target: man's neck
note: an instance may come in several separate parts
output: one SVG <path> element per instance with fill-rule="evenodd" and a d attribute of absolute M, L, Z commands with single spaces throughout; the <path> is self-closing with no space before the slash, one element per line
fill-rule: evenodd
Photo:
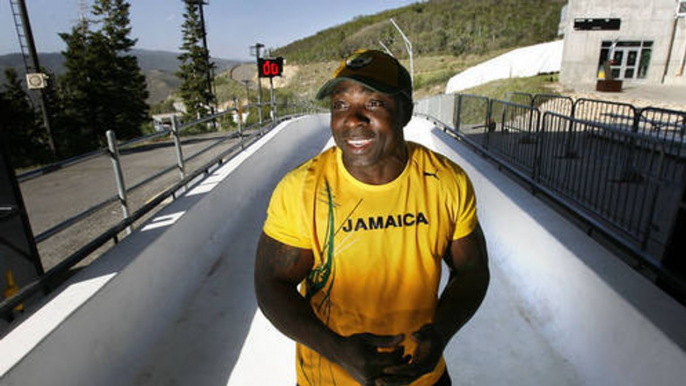
<path fill-rule="evenodd" d="M 409 158 L 408 154 L 409 152 L 407 143 L 404 143 L 397 155 L 389 158 L 384 162 L 380 164 L 362 167 L 348 166 L 343 159 L 344 166 L 350 175 L 359 181 L 366 184 L 373 185 L 383 185 L 391 182 L 401 175 L 404 170 Z"/>

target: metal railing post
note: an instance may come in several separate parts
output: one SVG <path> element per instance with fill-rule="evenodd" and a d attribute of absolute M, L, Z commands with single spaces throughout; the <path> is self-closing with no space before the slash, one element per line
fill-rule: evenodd
<path fill-rule="evenodd" d="M 271 108 L 270 115 L 273 123 L 274 122 L 275 122 L 277 118 L 276 107 L 276 101 L 274 93 L 273 77 L 270 77 L 270 102 Z"/>
<path fill-rule="evenodd" d="M 126 191 L 122 169 L 117 145 L 115 132 L 109 129 L 106 133 L 108 143 L 109 153 L 112 163 L 120 203 L 122 208 L 123 218 L 127 220 L 129 214 Z M 127 234 L 131 234 L 132 230 L 130 226 L 126 228 Z"/>
<path fill-rule="evenodd" d="M 242 130 L 242 107 L 238 98 L 235 98 L 235 102 L 237 118 L 238 131 L 239 137 L 243 137 Z"/>
<path fill-rule="evenodd" d="M 533 115 L 536 114 L 536 124 L 534 138 L 535 143 L 533 164 L 532 171 L 532 176 L 534 181 L 540 182 L 540 177 L 542 166 L 543 168 L 542 161 L 543 157 L 542 155 L 543 147 L 543 143 L 545 135 L 543 133 L 544 128 L 540 110 L 539 110 L 532 105 L 532 110 L 529 112 L 531 116 L 530 119 L 530 125 L 533 125 Z"/>
<path fill-rule="evenodd" d="M 177 159 L 177 166 L 180 175 L 180 179 L 183 180 L 186 176 L 183 156 L 180 138 L 178 127 L 177 117 L 172 115 L 172 132 L 174 139 L 175 146 Z"/>
<path fill-rule="evenodd" d="M 455 109 L 456 109 L 454 122 L 453 123 L 455 130 L 459 132 L 461 130 L 460 125 L 461 127 L 462 109 L 462 95 L 460 94 L 456 96 L 455 103 Z"/>

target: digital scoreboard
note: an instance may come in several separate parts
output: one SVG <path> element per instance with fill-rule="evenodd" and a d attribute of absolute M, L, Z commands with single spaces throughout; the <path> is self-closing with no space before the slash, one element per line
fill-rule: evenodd
<path fill-rule="evenodd" d="M 278 76 L 282 76 L 283 68 L 283 57 L 279 57 L 275 58 L 258 58 L 258 71 L 259 77 L 264 78 L 272 78 Z"/>

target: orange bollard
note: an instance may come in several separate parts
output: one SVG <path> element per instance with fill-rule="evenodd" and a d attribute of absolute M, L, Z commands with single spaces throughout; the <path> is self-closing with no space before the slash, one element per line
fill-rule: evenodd
<path fill-rule="evenodd" d="M 14 279 L 13 274 L 11 270 L 7 270 L 5 274 L 7 283 L 7 286 L 3 292 L 3 294 L 6 299 L 11 297 L 18 293 L 19 289 Z M 14 309 L 15 311 L 24 312 L 24 305 L 20 303 Z"/>

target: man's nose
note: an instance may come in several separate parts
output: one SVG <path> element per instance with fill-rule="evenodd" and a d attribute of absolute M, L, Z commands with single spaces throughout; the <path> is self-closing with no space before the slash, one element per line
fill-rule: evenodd
<path fill-rule="evenodd" d="M 350 109 L 346 118 L 346 124 L 353 126 L 356 126 L 362 124 L 368 124 L 370 121 L 367 111 L 364 106 L 357 106 Z"/>

